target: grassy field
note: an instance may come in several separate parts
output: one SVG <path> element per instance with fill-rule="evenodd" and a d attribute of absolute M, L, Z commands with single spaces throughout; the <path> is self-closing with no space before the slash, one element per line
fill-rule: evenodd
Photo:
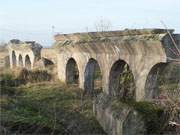
<path fill-rule="evenodd" d="M 12 133 L 21 134 L 49 134 L 71 134 L 75 135 L 84 134 L 105 134 L 104 132 L 96 120 L 93 114 L 91 97 L 87 96 L 82 98 L 83 91 L 77 87 L 71 86 L 66 86 L 59 82 L 40 82 L 42 83 L 30 84 L 23 85 L 16 87 L 11 87 L 5 86 L 1 87 L 0 107 L 1 111 L 0 115 L 1 121 L 1 134 L 14 134 Z"/>
<path fill-rule="evenodd" d="M 83 91 L 74 85 L 70 85 L 68 86 L 54 79 L 50 71 L 42 70 L 35 70 L 29 71 L 24 69 L 20 69 L 10 70 L 7 69 L 0 73 L 0 135 L 9 135 L 20 134 L 27 135 L 25 134 L 35 135 L 39 134 L 44 135 L 62 135 L 84 135 L 88 134 L 93 135 L 103 135 L 105 134 L 102 128 L 97 121 L 93 113 L 93 109 L 92 96 L 84 95 Z M 154 110 L 154 105 L 148 104 L 145 102 L 136 103 L 126 102 L 124 103 L 132 106 L 141 113 L 143 112 L 145 119 L 150 126 L 148 127 L 155 129 L 159 129 L 160 125 L 164 130 L 168 124 L 169 121 L 179 121 L 179 118 L 176 117 L 179 116 L 179 86 L 179 68 L 176 70 L 172 69 L 173 73 L 169 76 L 165 74 L 162 79 L 160 84 L 160 93 L 164 96 L 161 96 L 162 100 L 158 99 L 156 104 L 163 106 L 164 114 L 165 114 L 161 120 L 158 111 Z M 94 86 L 101 86 L 101 81 L 96 81 Z M 116 107 L 120 104 L 119 100 L 115 106 Z M 155 125 L 161 121 L 163 122 L 159 125 Z"/>

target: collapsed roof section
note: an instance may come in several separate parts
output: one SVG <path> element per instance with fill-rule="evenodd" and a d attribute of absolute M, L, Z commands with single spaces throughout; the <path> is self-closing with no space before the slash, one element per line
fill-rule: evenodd
<path fill-rule="evenodd" d="M 8 44 L 8 50 L 11 51 L 17 51 L 21 53 L 28 53 L 30 52 L 34 54 L 35 58 L 39 59 L 41 56 L 41 52 L 42 46 L 38 43 L 37 43 L 34 41 L 21 41 L 17 39 L 12 39 Z"/>

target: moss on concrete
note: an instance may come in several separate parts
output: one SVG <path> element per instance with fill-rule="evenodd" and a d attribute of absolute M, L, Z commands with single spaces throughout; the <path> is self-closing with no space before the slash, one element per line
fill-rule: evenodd
<path fill-rule="evenodd" d="M 103 93 L 101 95 L 100 94 L 96 100 L 95 104 L 99 104 L 97 105 L 100 106 L 105 109 L 109 107 L 110 107 L 113 113 L 113 117 L 116 119 L 120 119 L 124 114 L 122 114 L 122 110 L 130 110 L 126 112 L 135 111 L 136 111 L 145 123 L 147 133 L 150 134 L 159 133 L 161 130 L 161 118 L 163 114 L 163 108 L 162 108 L 159 106 L 149 102 L 144 102 L 126 101 L 121 100 L 121 101 L 118 99 L 113 97 L 109 97 L 109 96 Z"/>

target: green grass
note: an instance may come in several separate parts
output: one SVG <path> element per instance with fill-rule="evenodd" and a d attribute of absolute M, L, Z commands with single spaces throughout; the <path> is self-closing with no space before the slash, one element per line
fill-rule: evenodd
<path fill-rule="evenodd" d="M 75 87 L 67 86 L 59 82 L 54 83 L 48 82 L 42 83 L 30 84 L 12 88 L 11 90 L 7 88 L 2 88 L 3 90 L 7 89 L 8 92 L 3 92 L 1 102 L 1 112 L 0 116 L 2 124 L 9 133 L 26 134 L 33 134 L 37 132 L 36 134 L 52 134 L 50 133 L 57 134 L 105 134 L 93 115 L 91 98 L 87 96 L 82 99 L 81 96 L 84 92 L 80 89 Z M 4 98 L 3 95 L 7 95 Z"/>

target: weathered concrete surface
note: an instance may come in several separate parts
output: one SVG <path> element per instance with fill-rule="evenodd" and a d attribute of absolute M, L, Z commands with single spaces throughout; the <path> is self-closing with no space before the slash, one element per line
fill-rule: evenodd
<path fill-rule="evenodd" d="M 118 75 L 112 75 L 115 74 L 120 74 L 121 72 L 119 68 L 113 68 L 114 64 L 117 63 L 119 64 L 124 63 L 128 65 L 133 74 L 135 83 L 135 94 L 132 98 L 137 101 L 144 100 L 147 96 L 145 95 L 154 95 L 152 94 L 147 94 L 156 90 L 145 91 L 146 86 L 147 82 L 151 84 L 151 82 L 157 80 L 150 79 L 150 81 L 146 80 L 155 66 L 160 66 L 163 64 L 173 61 L 177 61 L 180 59 L 179 54 L 177 56 L 177 51 L 173 44 L 171 39 L 166 30 L 162 29 L 144 29 L 142 30 L 129 30 L 119 31 L 101 32 L 81 33 L 58 35 L 54 36 L 56 41 L 53 48 L 49 48 L 41 49 L 42 47 L 38 44 L 34 42 L 24 42 L 17 40 L 12 40 L 8 45 L 10 63 L 11 69 L 15 66 L 27 67 L 32 68 L 35 66 L 40 67 L 44 67 L 45 63 L 51 62 L 57 64 L 58 70 L 58 75 L 60 80 L 64 82 L 68 80 L 66 71 L 67 64 L 69 59 L 73 58 L 76 62 L 79 73 L 79 87 L 85 89 L 89 86 L 93 87 L 93 83 L 87 85 L 87 82 L 93 82 L 93 80 L 89 81 L 85 71 L 91 59 L 97 62 L 98 67 L 99 66 L 102 73 L 102 81 L 103 91 L 109 94 L 113 93 L 112 89 L 116 90 L 119 86 L 118 85 L 118 79 L 116 79 Z M 177 43 L 178 47 L 180 46 L 180 35 L 176 34 L 173 34 L 173 30 L 169 30 L 172 35 Z M 92 67 L 90 72 L 94 72 Z M 122 61 L 119 63 L 117 62 Z"/>
<path fill-rule="evenodd" d="M 170 62 L 172 63 L 162 64 L 154 66 L 149 75 L 147 79 L 147 81 L 152 80 L 154 81 L 149 81 L 152 83 L 146 83 L 149 85 L 146 85 L 146 99 L 150 100 L 159 96 L 160 95 L 165 95 L 169 98 L 175 101 L 180 101 L 180 62 Z M 155 90 L 157 91 L 154 91 Z"/>
<path fill-rule="evenodd" d="M 180 34 L 173 34 L 173 38 L 174 38 L 176 43 L 178 46 L 179 49 L 180 47 Z"/>
<path fill-rule="evenodd" d="M 42 46 L 39 44 L 33 41 L 28 41 L 24 42 L 17 40 L 11 40 L 8 44 L 9 55 L 10 61 L 10 67 L 13 68 L 15 66 L 31 68 L 31 70 L 34 66 L 34 62 L 40 59 L 41 57 L 40 53 L 41 51 Z"/>
<path fill-rule="evenodd" d="M 169 62 L 174 61 L 180 61 L 180 54 L 177 49 L 178 47 L 180 51 L 180 34 L 171 34 L 172 37 L 175 43 L 175 44 L 173 43 L 171 38 L 170 37 L 168 33 L 162 40 L 162 43 L 165 49 L 166 54 Z"/>
<path fill-rule="evenodd" d="M 56 65 L 57 63 L 57 57 L 56 50 L 52 48 L 43 48 L 41 51 L 41 58 L 43 58 L 47 59 L 51 61 Z"/>
<path fill-rule="evenodd" d="M 122 60 L 128 64 L 133 73 L 136 86 L 135 97 L 136 101 L 145 100 L 145 90 L 146 80 L 149 73 L 153 66 L 159 63 L 166 63 L 171 61 L 171 59 L 180 59 L 172 54 L 167 47 L 173 48 L 172 43 L 166 31 L 167 30 L 155 29 L 151 30 L 130 30 L 110 32 L 92 33 L 86 33 L 78 34 L 80 33 L 65 35 L 56 35 L 55 37 L 56 41 L 55 46 L 56 50 L 58 50 L 57 62 L 59 79 L 64 82 L 66 82 L 66 66 L 69 59 L 71 58 L 75 59 L 78 67 L 79 73 L 79 87 L 84 89 L 85 77 L 85 71 L 88 61 L 92 58 L 98 62 L 103 77 L 102 79 L 103 91 L 110 95 L 109 88 L 110 74 L 113 64 L 119 60 Z M 171 34 L 174 31 L 170 30 Z"/>
<path fill-rule="evenodd" d="M 78 78 L 79 87 L 86 90 L 92 90 L 94 86 L 93 79 L 94 79 L 95 65 L 99 66 L 102 77 L 102 85 L 104 93 L 111 96 L 118 96 L 117 91 L 120 87 L 118 78 L 124 65 L 128 65 L 133 75 L 133 88 L 135 86 L 129 99 L 138 101 L 149 100 L 158 96 L 157 85 L 158 87 L 158 77 L 164 67 L 169 63 L 180 60 L 180 56 L 177 51 L 167 31 L 163 29 L 144 29 L 142 30 L 131 30 L 119 31 L 101 32 L 81 33 L 57 35 L 55 37 L 56 41 L 52 49 L 41 49 L 42 47 L 34 42 L 23 42 L 15 40 L 9 43 L 8 47 L 9 49 L 9 54 L 11 69 L 15 66 L 20 66 L 33 68 L 36 63 L 40 63 L 39 67 L 44 64 L 43 58 L 52 61 L 57 67 L 58 76 L 61 81 L 66 83 L 74 81 Z M 118 112 L 113 110 L 113 106 L 110 104 L 104 106 L 100 103 L 94 103 L 94 111 L 97 118 L 104 129 L 108 134 L 121 135 L 136 135 L 145 134 L 144 122 L 142 120 L 140 115 L 133 109 L 126 106 L 123 106 Z M 180 35 L 176 34 L 173 34 L 173 30 L 169 30 L 178 46 L 180 49 Z M 126 90 L 123 91 L 125 94 Z M 108 98 L 104 100 L 108 100 Z"/>
<path fill-rule="evenodd" d="M 106 132 L 109 135 L 145 135 L 146 133 L 146 129 L 145 122 L 140 114 L 135 110 L 133 108 L 126 105 L 122 103 L 118 104 L 118 107 L 116 107 L 115 103 L 117 102 L 116 100 L 104 94 L 100 94 L 93 104 L 95 106 L 93 107 L 95 115 L 100 124 Z"/>

